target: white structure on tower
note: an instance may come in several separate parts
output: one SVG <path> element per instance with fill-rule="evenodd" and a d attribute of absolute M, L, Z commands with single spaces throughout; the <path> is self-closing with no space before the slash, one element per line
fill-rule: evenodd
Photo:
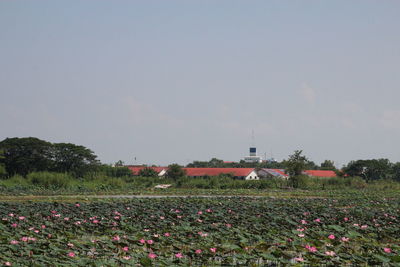
<path fill-rule="evenodd" d="M 250 148 L 249 149 L 249 156 L 246 156 L 244 159 L 245 162 L 252 163 L 261 163 L 262 161 L 261 157 L 257 155 L 257 150 L 256 150 L 254 134 L 254 129 L 252 132 L 252 144 Z"/>

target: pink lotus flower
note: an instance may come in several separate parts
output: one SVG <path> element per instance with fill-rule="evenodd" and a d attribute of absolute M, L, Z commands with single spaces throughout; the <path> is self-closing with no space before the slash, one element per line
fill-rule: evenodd
<path fill-rule="evenodd" d="M 297 257 L 293 259 L 297 262 L 302 262 L 305 260 L 301 257 Z"/>
<path fill-rule="evenodd" d="M 75 204 L 76 207 L 80 207 L 80 204 L 78 203 Z"/>
<path fill-rule="evenodd" d="M 128 260 L 131 259 L 131 256 L 124 256 L 123 258 L 124 260 Z"/>
<path fill-rule="evenodd" d="M 392 252 L 391 248 L 385 248 L 383 249 L 385 253 L 392 253 Z"/>
<path fill-rule="evenodd" d="M 217 248 L 210 248 L 210 250 L 212 253 L 216 253 Z"/>
<path fill-rule="evenodd" d="M 328 236 L 329 239 L 334 240 L 335 238 L 336 237 L 332 234 Z"/>
<path fill-rule="evenodd" d="M 68 255 L 70 257 L 75 257 L 75 253 L 73 252 L 69 252 Z"/>
<path fill-rule="evenodd" d="M 10 217 L 14 217 L 14 214 L 12 213 L 9 214 Z"/>
<path fill-rule="evenodd" d="M 10 244 L 11 244 L 15 245 L 19 243 L 17 240 L 11 240 Z"/>
<path fill-rule="evenodd" d="M 202 250 L 200 249 L 198 249 L 196 250 L 195 251 L 196 254 L 201 254 L 202 252 Z"/>
<path fill-rule="evenodd" d="M 341 241 L 346 242 L 350 241 L 348 240 L 350 239 L 346 237 L 342 237 L 341 240 Z"/>
<path fill-rule="evenodd" d="M 298 228 L 297 231 L 302 232 L 306 229 L 303 228 Z"/>
<path fill-rule="evenodd" d="M 69 221 L 69 218 L 67 217 L 64 218 L 65 221 Z"/>
<path fill-rule="evenodd" d="M 148 256 L 150 259 L 154 259 L 158 256 L 157 255 L 153 253 L 149 253 Z"/>
<path fill-rule="evenodd" d="M 315 222 L 321 222 L 321 219 L 318 218 L 313 221 Z"/>
<path fill-rule="evenodd" d="M 28 237 L 22 237 L 20 240 L 24 242 L 27 242 L 28 241 Z"/>
<path fill-rule="evenodd" d="M 198 215 L 202 215 L 204 213 L 202 211 L 198 211 L 197 213 Z"/>
<path fill-rule="evenodd" d="M 178 215 L 177 217 L 178 219 L 182 218 L 182 216 Z"/>
<path fill-rule="evenodd" d="M 317 250 L 317 248 L 312 246 L 306 245 L 305 247 L 308 251 L 312 252 L 316 252 Z"/>
<path fill-rule="evenodd" d="M 41 228 L 44 229 L 47 227 L 45 225 L 41 225 Z"/>
<path fill-rule="evenodd" d="M 121 238 L 117 235 L 113 237 L 113 241 L 119 241 L 120 239 Z"/>
<path fill-rule="evenodd" d="M 347 222 L 349 219 L 350 218 L 345 217 L 344 220 L 345 221 Z"/>
<path fill-rule="evenodd" d="M 126 246 L 121 249 L 126 252 L 129 250 L 129 249 L 130 248 Z"/>
<path fill-rule="evenodd" d="M 325 254 L 329 256 L 334 256 L 337 254 L 333 251 L 326 251 Z"/>
<path fill-rule="evenodd" d="M 170 233 L 166 232 L 168 233 L 164 233 L 165 238 L 166 237 L 170 237 Z"/>
<path fill-rule="evenodd" d="M 4 265 L 7 266 L 11 266 L 13 265 L 9 262 L 5 262 Z"/>
<path fill-rule="evenodd" d="M 97 220 L 94 220 L 91 222 L 96 224 L 100 222 Z"/>
<path fill-rule="evenodd" d="M 213 211 L 211 209 L 207 209 L 206 212 L 211 213 Z"/>
<path fill-rule="evenodd" d="M 74 244 L 70 243 L 68 243 L 67 246 L 71 248 L 74 247 Z"/>
<path fill-rule="evenodd" d="M 183 254 L 181 253 L 176 253 L 175 256 L 177 258 L 182 258 L 183 256 Z"/>
<path fill-rule="evenodd" d="M 21 216 L 17 218 L 20 220 L 25 220 L 26 217 L 25 216 Z"/>
<path fill-rule="evenodd" d="M 226 227 L 231 228 L 232 226 L 232 224 L 226 224 Z"/>
<path fill-rule="evenodd" d="M 154 241 L 152 240 L 148 240 L 146 241 L 148 245 L 149 244 L 150 245 L 154 243 Z"/>
<path fill-rule="evenodd" d="M 163 220 L 166 218 L 164 216 L 160 216 L 160 219 Z"/>
<path fill-rule="evenodd" d="M 308 223 L 304 220 L 301 220 L 301 224 L 306 224 Z"/>
<path fill-rule="evenodd" d="M 147 242 L 143 239 L 142 239 L 138 241 L 142 244 L 145 244 Z"/>
<path fill-rule="evenodd" d="M 364 229 L 368 228 L 368 225 L 363 225 L 362 224 L 361 229 Z"/>
<path fill-rule="evenodd" d="M 18 224 L 14 223 L 10 225 L 15 228 L 19 225 Z"/>
<path fill-rule="evenodd" d="M 303 238 L 305 235 L 306 234 L 298 234 L 299 237 Z"/>

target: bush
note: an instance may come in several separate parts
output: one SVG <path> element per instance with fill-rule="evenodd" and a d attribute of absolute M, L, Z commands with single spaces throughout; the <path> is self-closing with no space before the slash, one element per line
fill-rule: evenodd
<path fill-rule="evenodd" d="M 0 164 L 0 179 L 2 179 L 6 178 L 7 174 L 5 167 L 3 164 Z"/>
<path fill-rule="evenodd" d="M 29 174 L 28 173 L 27 178 L 31 184 L 36 185 L 42 186 L 47 189 L 55 189 L 66 188 L 72 183 L 73 179 L 69 174 L 65 173 L 42 172 L 41 172 L 33 172 Z"/>

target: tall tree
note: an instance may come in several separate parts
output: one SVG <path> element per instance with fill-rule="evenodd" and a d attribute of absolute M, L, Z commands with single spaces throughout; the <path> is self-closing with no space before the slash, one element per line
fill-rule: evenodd
<path fill-rule="evenodd" d="M 335 166 L 333 161 L 331 160 L 325 160 L 325 161 L 321 163 L 321 165 L 320 169 L 323 170 L 328 170 L 337 171 L 337 168 Z"/>
<path fill-rule="evenodd" d="M 347 164 L 343 169 L 346 174 L 350 176 L 359 176 L 363 178 L 368 181 L 370 180 L 374 180 L 390 178 L 392 175 L 393 170 L 392 166 L 393 164 L 387 159 L 373 159 L 369 160 L 362 160 L 352 161 Z"/>
<path fill-rule="evenodd" d="M 72 143 L 58 143 L 53 145 L 54 167 L 54 171 L 61 172 L 68 172 L 72 173 L 77 176 L 81 176 L 90 171 L 99 166 L 99 162 L 96 155 L 89 149 L 83 146 L 71 144 Z"/>
<path fill-rule="evenodd" d="M 0 147 L 4 152 L 4 159 L 2 160 L 7 172 L 9 175 L 20 174 L 25 176 L 31 172 L 48 170 L 52 165 L 52 157 L 51 152 L 52 144 L 48 142 L 32 137 L 27 137 L 25 138 L 7 138 L 0 142 Z"/>
<path fill-rule="evenodd" d="M 302 150 L 295 150 L 293 154 L 289 156 L 288 160 L 284 161 L 286 173 L 290 175 L 291 176 L 297 176 L 302 174 L 302 173 L 310 163 L 310 161 L 303 155 L 302 154 Z"/>
<path fill-rule="evenodd" d="M 170 178 L 176 180 L 185 176 L 186 174 L 185 170 L 179 165 L 177 164 L 172 164 L 168 166 L 168 170 L 166 175 Z"/>

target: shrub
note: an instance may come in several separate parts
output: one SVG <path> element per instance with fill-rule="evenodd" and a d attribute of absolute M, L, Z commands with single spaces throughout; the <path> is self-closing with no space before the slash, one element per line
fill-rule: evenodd
<path fill-rule="evenodd" d="M 41 172 L 33 172 L 27 175 L 27 179 L 34 185 L 38 185 L 48 189 L 55 189 L 66 188 L 71 184 L 73 179 L 69 174 L 65 173 L 42 172 Z"/>

